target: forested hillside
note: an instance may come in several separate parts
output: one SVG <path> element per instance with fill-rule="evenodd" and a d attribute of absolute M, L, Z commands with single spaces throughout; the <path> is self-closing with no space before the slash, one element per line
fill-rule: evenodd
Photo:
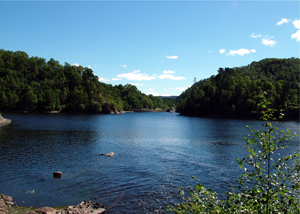
<path fill-rule="evenodd" d="M 39 112 L 48 111 L 80 112 L 97 113 L 106 112 L 117 109 L 118 111 L 146 108 L 152 109 L 158 107 L 164 109 L 169 108 L 167 102 L 157 97 L 150 95 L 148 96 L 142 93 L 134 85 L 122 85 L 114 86 L 99 82 L 98 77 L 94 75 L 93 71 L 86 67 L 70 65 L 68 62 L 62 65 L 57 61 L 52 58 L 47 62 L 44 58 L 36 57 L 29 57 L 27 53 L 20 51 L 13 52 L 0 49 L 0 110 L 19 111 L 35 111 Z"/>
<path fill-rule="evenodd" d="M 261 99 L 260 95 L 262 91 L 266 91 L 268 100 L 272 103 L 270 107 L 280 110 L 285 108 L 287 117 L 299 118 L 299 73 L 300 59 L 296 58 L 282 59 L 268 58 L 257 62 L 253 62 L 249 65 L 241 67 L 229 68 L 219 68 L 218 74 L 207 79 L 202 80 L 196 83 L 177 98 L 177 111 L 185 115 L 220 116 L 252 117 L 256 117 L 258 112 L 257 105 Z"/>

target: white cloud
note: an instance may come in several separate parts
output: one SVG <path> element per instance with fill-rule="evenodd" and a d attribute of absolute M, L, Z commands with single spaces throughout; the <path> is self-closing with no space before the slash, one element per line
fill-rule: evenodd
<path fill-rule="evenodd" d="M 250 54 L 252 52 L 256 52 L 256 50 L 254 49 L 248 50 L 250 49 L 241 49 L 237 50 L 230 50 L 229 53 L 225 54 L 227 55 L 231 55 L 232 56 L 236 55 L 240 55 L 242 56 L 246 54 Z"/>
<path fill-rule="evenodd" d="M 123 78 L 112 78 L 113 81 L 118 81 L 122 79 Z"/>
<path fill-rule="evenodd" d="M 145 93 L 148 95 L 152 94 L 154 96 L 159 96 L 159 94 L 155 92 L 150 91 L 150 92 Z"/>
<path fill-rule="evenodd" d="M 282 18 L 281 21 L 277 22 L 276 25 L 282 25 L 283 23 L 287 23 L 291 20 L 284 18 Z"/>
<path fill-rule="evenodd" d="M 297 20 L 293 21 L 293 26 L 294 24 L 295 28 L 300 29 L 300 18 L 299 20 L 295 19 Z"/>
<path fill-rule="evenodd" d="M 262 44 L 273 47 L 277 42 L 274 40 L 272 40 L 270 39 L 274 37 L 272 36 L 264 35 L 266 36 L 264 36 L 260 34 L 255 35 L 254 33 L 249 36 L 252 38 L 256 38 L 263 37 L 262 42 Z"/>
<path fill-rule="evenodd" d="M 175 73 L 175 71 L 167 70 L 169 71 L 163 71 L 164 74 L 173 73 Z"/>
<path fill-rule="evenodd" d="M 225 53 L 225 49 L 220 49 L 219 53 Z"/>
<path fill-rule="evenodd" d="M 129 80 L 139 80 L 137 81 L 144 80 L 151 80 L 155 79 L 155 75 L 151 76 L 147 75 L 149 74 L 144 74 L 140 73 L 140 70 L 138 70 L 128 73 L 118 74 L 117 77 L 121 78 L 125 78 Z"/>
<path fill-rule="evenodd" d="M 166 56 L 166 58 L 171 59 L 177 59 L 179 57 L 177 56 Z"/>
<path fill-rule="evenodd" d="M 193 85 L 190 85 L 186 87 L 177 87 L 176 90 L 183 91 L 184 91 L 191 87 Z"/>
<path fill-rule="evenodd" d="M 215 51 L 207 51 L 207 53 L 213 53 Z"/>
<path fill-rule="evenodd" d="M 99 78 L 98 77 L 99 81 L 104 82 L 106 82 L 111 81 L 109 79 L 105 78 Z"/>
<path fill-rule="evenodd" d="M 144 86 L 146 84 L 136 83 L 131 83 L 131 85 L 138 86 Z"/>
<path fill-rule="evenodd" d="M 149 91 L 145 94 L 150 95 L 150 94 L 154 96 L 159 96 L 159 94 L 155 92 L 155 90 L 151 88 L 147 90 Z"/>
<path fill-rule="evenodd" d="M 258 38 L 263 36 L 259 34 L 255 35 L 254 33 L 250 35 L 250 37 L 254 38 Z"/>
<path fill-rule="evenodd" d="M 181 77 L 179 76 L 175 77 L 174 75 L 168 74 L 162 74 L 164 75 L 159 75 L 158 78 L 161 79 L 165 79 L 176 80 L 180 80 L 187 79 L 185 77 Z"/>
<path fill-rule="evenodd" d="M 274 40 L 272 40 L 268 38 L 265 39 L 264 37 L 262 40 L 262 44 L 264 44 L 264 45 L 273 47 L 276 43 L 276 41 Z"/>
<path fill-rule="evenodd" d="M 291 38 L 294 38 L 298 41 L 296 42 L 300 42 L 300 30 L 297 31 L 297 32 L 291 35 Z"/>
<path fill-rule="evenodd" d="M 298 29 L 297 32 L 291 35 L 291 38 L 294 38 L 298 41 L 296 42 L 300 42 L 300 18 L 299 20 L 295 19 L 297 20 L 293 21 L 293 25 L 296 26 L 294 27 Z"/>
<path fill-rule="evenodd" d="M 74 63 L 71 65 L 79 67 L 80 66 L 82 66 L 77 63 Z M 92 67 L 93 66 L 89 65 L 86 67 L 91 69 Z M 97 65 L 94 65 L 94 67 L 97 67 Z"/>
<path fill-rule="evenodd" d="M 127 68 L 127 65 L 119 65 L 120 67 Z"/>

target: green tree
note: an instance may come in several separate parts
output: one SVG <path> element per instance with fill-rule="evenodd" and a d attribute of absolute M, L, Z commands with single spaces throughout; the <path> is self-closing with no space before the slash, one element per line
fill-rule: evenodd
<path fill-rule="evenodd" d="M 45 95 L 46 93 L 46 103 L 45 101 L 46 110 L 53 111 L 55 109 L 57 101 L 56 95 L 51 88 L 49 89 L 47 89 Z"/>
<path fill-rule="evenodd" d="M 5 109 L 8 103 L 8 99 L 4 91 L 0 90 L 0 109 Z"/>
<path fill-rule="evenodd" d="M 35 108 L 35 104 L 38 102 L 37 97 L 37 96 L 29 86 L 27 86 L 23 91 L 22 96 L 20 100 L 21 109 L 26 111 L 30 110 L 34 110 Z"/>

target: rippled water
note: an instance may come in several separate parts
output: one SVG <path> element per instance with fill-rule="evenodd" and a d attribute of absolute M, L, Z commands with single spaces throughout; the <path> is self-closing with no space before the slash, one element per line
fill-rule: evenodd
<path fill-rule="evenodd" d="M 186 117 L 168 113 L 128 113 L 120 115 L 81 115 L 49 114 L 4 114 L 3 116 L 13 120 L 12 124 L 0 128 L 0 192 L 12 196 L 19 205 L 32 206 L 51 206 L 74 205 L 79 203 L 83 200 L 91 200 L 103 203 L 110 213 L 152 213 L 158 210 L 165 211 L 167 205 L 171 205 L 178 200 L 177 193 L 177 187 L 187 187 L 195 185 L 195 181 L 191 177 L 195 175 L 200 179 L 201 183 L 216 190 L 222 196 L 242 173 L 236 163 L 236 159 L 245 155 L 245 143 L 244 138 L 249 132 L 245 127 L 248 123 L 252 129 L 261 128 L 261 121 L 208 118 L 200 118 Z M 280 125 L 282 129 L 290 129 L 299 133 L 299 122 L 284 122 Z M 286 152 L 296 151 L 299 147 L 299 140 L 294 140 Z M 59 180 L 52 177 L 54 171 L 63 171 L 63 176 Z M 98 156 L 98 153 L 115 152 L 115 157 Z"/>

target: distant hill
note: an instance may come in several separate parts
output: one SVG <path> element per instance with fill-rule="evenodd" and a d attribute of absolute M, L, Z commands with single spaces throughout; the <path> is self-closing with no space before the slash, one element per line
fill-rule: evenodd
<path fill-rule="evenodd" d="M 258 117 L 259 113 L 256 105 L 262 100 L 260 95 L 262 91 L 266 91 L 268 100 L 272 103 L 271 107 L 279 110 L 284 108 L 286 112 L 286 117 L 293 118 L 299 118 L 299 72 L 300 58 L 294 58 L 284 59 L 268 58 L 257 62 L 253 62 L 246 66 L 231 68 L 219 68 L 217 75 L 214 75 L 209 78 L 197 82 L 191 87 L 184 92 L 176 99 L 177 105 L 177 111 L 186 115 L 212 116 L 235 117 Z"/>
<path fill-rule="evenodd" d="M 176 108 L 177 104 L 176 103 L 176 99 L 179 97 L 177 96 L 159 96 L 157 97 L 163 100 L 168 103 L 168 106 L 171 107 Z"/>
<path fill-rule="evenodd" d="M 75 112 L 96 113 L 116 113 L 124 110 L 141 109 L 145 108 L 150 109 L 158 108 L 165 109 L 169 108 L 168 102 L 154 96 L 141 93 L 136 86 L 130 85 L 122 85 L 114 86 L 100 82 L 91 69 L 86 67 L 71 65 L 67 62 L 63 65 L 52 58 L 47 62 L 44 58 L 36 57 L 29 57 L 27 53 L 20 51 L 13 52 L 0 49 L 0 110 L 5 111 L 32 111 L 36 112 L 53 111 Z"/>
<path fill-rule="evenodd" d="M 179 96 L 156 96 L 159 97 L 161 99 L 165 99 L 170 100 L 175 99 Z"/>

